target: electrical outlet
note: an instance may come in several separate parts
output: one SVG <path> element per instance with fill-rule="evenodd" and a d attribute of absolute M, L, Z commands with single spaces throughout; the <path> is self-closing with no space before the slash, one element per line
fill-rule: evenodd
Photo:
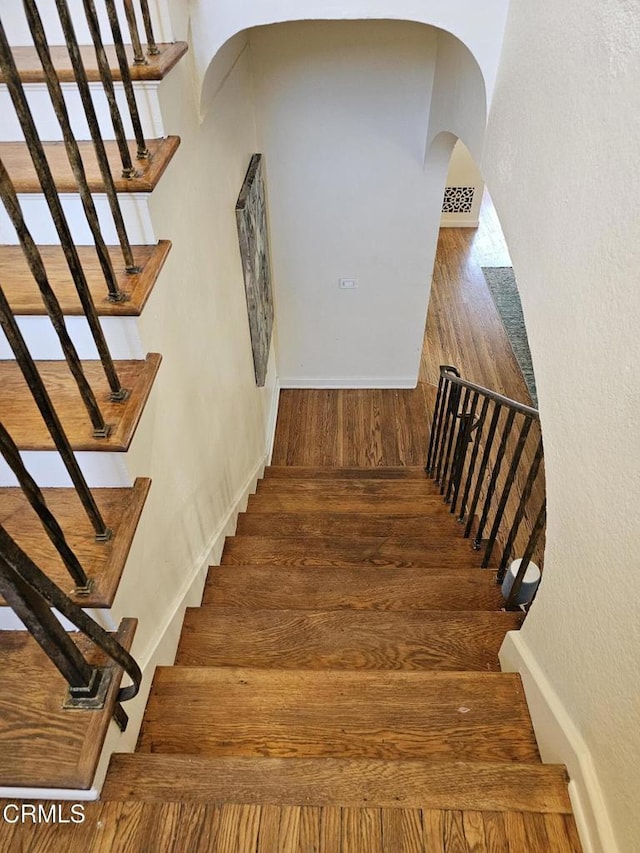
<path fill-rule="evenodd" d="M 358 280 L 351 278 L 340 278 L 339 281 L 339 289 L 354 289 L 358 288 Z"/>

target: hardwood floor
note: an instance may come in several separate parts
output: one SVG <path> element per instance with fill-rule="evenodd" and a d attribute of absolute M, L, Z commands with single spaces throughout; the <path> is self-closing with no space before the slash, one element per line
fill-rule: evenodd
<path fill-rule="evenodd" d="M 281 392 L 273 460 L 273 465 L 366 467 L 424 465 L 427 455 L 429 434 L 426 413 L 432 408 L 435 397 L 426 386 L 419 384 L 415 390 L 385 390 L 351 389 L 335 390 L 315 389 L 285 390 Z"/>
<path fill-rule="evenodd" d="M 161 851 L 165 853 L 275 853 L 423 853 L 451 853 L 455 851 L 487 851 L 499 853 L 570 853 L 579 849 L 573 820 L 570 815 L 468 810 L 438 810 L 422 808 L 355 808 L 351 807 L 192 803 L 107 802 L 85 804 L 83 824 L 33 826 L 28 824 L 11 826 L 5 838 L 8 846 L 1 849 L 34 853 L 63 850 L 73 853 L 104 853 L 108 851 Z M 62 816 L 69 818 L 68 806 Z"/>
<path fill-rule="evenodd" d="M 340 390 L 290 389 L 282 391 L 272 464 L 314 466 L 400 466 L 425 465 L 430 422 L 440 364 L 452 364 L 458 367 L 464 377 L 528 404 L 531 400 L 482 273 L 481 266 L 510 266 L 511 262 L 495 211 L 489 198 L 484 196 L 479 229 L 442 229 L 440 233 L 418 384 L 416 390 Z"/>

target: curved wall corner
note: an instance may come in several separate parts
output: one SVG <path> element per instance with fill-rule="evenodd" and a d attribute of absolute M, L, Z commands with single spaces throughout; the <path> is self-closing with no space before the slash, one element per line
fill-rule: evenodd
<path fill-rule="evenodd" d="M 431 101 L 426 147 L 427 153 L 438 135 L 445 131 L 451 133 L 462 140 L 477 163 L 481 161 L 487 115 L 487 91 L 481 68 L 469 49 L 457 38 L 447 32 L 439 31 L 438 37 L 437 55 Z"/>
<path fill-rule="evenodd" d="M 465 45 L 479 66 L 489 101 L 495 83 L 507 13 L 510 0 L 486 0 L 482 4 L 469 0 L 433 0 L 428 5 L 421 0 L 351 0 L 347 2 L 332 0 L 308 0 L 302 13 L 299 0 L 246 0 L 242 3 L 212 3 L 208 0 L 190 0 L 192 52 L 196 81 L 199 88 L 201 115 L 206 112 L 208 100 L 216 89 L 216 80 L 222 80 L 234 61 L 233 48 L 211 67 L 219 52 L 233 38 L 254 27 L 291 21 L 314 20 L 394 20 L 425 24 L 448 32 Z M 210 70 L 214 80 L 206 80 Z"/>

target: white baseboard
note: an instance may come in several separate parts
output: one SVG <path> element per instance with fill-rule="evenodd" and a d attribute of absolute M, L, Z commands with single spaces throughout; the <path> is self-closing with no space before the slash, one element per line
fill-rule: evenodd
<path fill-rule="evenodd" d="M 594 768 L 590 750 L 520 632 L 508 632 L 500 652 L 501 670 L 508 672 L 517 672 L 521 675 L 534 729 L 543 761 L 547 763 L 560 763 L 566 765 L 570 778 L 569 792 L 579 833 L 585 853 L 619 853 L 603 795 Z"/>
<path fill-rule="evenodd" d="M 440 228 L 477 228 L 479 225 L 479 218 L 466 218 L 462 217 L 452 218 L 446 218 L 443 216 L 440 223 Z"/>
<path fill-rule="evenodd" d="M 281 387 L 280 380 L 276 378 L 267 428 L 266 465 L 270 465 L 272 458 L 275 441 L 279 403 L 280 393 Z"/>
<path fill-rule="evenodd" d="M 411 377 L 393 377 L 375 378 L 367 377 L 329 378 L 323 379 L 315 377 L 280 377 L 279 384 L 281 389 L 415 389 L 417 385 L 417 379 L 412 375 Z"/>

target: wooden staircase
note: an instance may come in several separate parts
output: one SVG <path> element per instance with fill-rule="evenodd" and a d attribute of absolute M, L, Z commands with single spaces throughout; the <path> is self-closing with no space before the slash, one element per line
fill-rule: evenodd
<path fill-rule="evenodd" d="M 102 795 L 105 810 L 119 802 L 123 819 L 140 844 L 150 830 L 140 810 L 127 813 L 126 802 L 156 807 L 155 837 L 177 801 L 199 817 L 204 850 L 429 850 L 579 851 L 563 767 L 542 765 L 518 674 L 499 672 L 498 652 L 506 631 L 519 629 L 522 614 L 502 612 L 493 574 L 478 568 L 479 556 L 457 538 L 458 530 L 432 483 L 418 470 L 280 469 L 268 469 L 239 524 L 237 536 L 227 540 L 221 566 L 210 569 L 202 606 L 187 611 L 175 666 L 157 669 L 135 754 L 113 755 Z"/>
<path fill-rule="evenodd" d="M 541 763 L 519 676 L 499 672 L 498 652 L 506 631 L 519 629 L 522 614 L 502 612 L 500 591 L 459 532 L 435 487 L 419 468 L 286 468 L 268 468 L 218 566 L 211 569 L 201 606 L 187 611 L 175 665 L 157 670 L 135 753 L 113 755 L 100 803 L 86 804 L 84 825 L 35 827 L 0 822 L 0 850 L 55 850 L 350 851 L 579 851 L 564 768 Z M 62 711 L 65 683 L 29 634 L 7 631 L 0 633 L 0 742 L 0 783 L 7 788 L 90 790 L 115 706 L 121 671 L 117 670 L 102 711 Z M 75 595 L 60 559 L 17 488 L 0 488 L 0 523 L 78 606 L 106 610 L 112 606 L 150 487 L 150 480 L 138 477 L 130 488 L 94 488 L 94 497 L 113 534 L 108 543 L 96 543 L 74 489 L 50 488 L 43 491 L 68 541 L 95 584 L 87 594 Z M 145 359 L 116 359 L 116 368 L 130 394 L 125 403 L 112 403 L 99 363 L 83 360 L 83 368 L 112 428 L 108 438 L 92 438 L 77 391 L 62 360 L 36 362 L 74 451 L 127 452 L 141 418 L 161 361 L 154 352 Z M 94 247 L 80 245 L 78 252 L 100 317 L 138 317 L 143 311 L 172 245 L 163 239 L 156 244 L 132 246 L 138 273 L 126 275 L 118 247 L 108 247 L 125 301 L 109 302 Z M 22 451 L 49 452 L 54 446 L 14 361 L 0 361 L 0 416 Z M 43 303 L 19 247 L 0 244 L 0 279 L 15 316 L 43 316 Z M 132 179 L 121 178 L 115 142 L 106 143 L 118 193 L 152 193 L 177 151 L 177 136 L 148 140 L 151 155 Z M 83 314 L 59 246 L 38 246 L 65 317 Z M 20 194 L 41 194 L 25 142 L 0 142 L 0 154 Z M 186 44 L 161 45 L 158 57 L 131 70 L 135 80 L 161 81 L 185 52 Z M 75 193 L 78 188 L 61 142 L 49 141 L 44 145 L 58 192 Z M 31 47 L 15 51 L 23 83 L 42 85 L 42 69 Z M 105 190 L 90 141 L 79 142 L 92 192 Z M 74 81 L 65 49 L 51 51 L 62 82 Z M 123 620 L 118 640 L 130 650 L 136 620 Z M 89 80 L 99 80 L 92 48 L 82 47 Z M 104 662 L 81 637 L 76 643 L 101 666 Z M 120 76 L 112 49 L 106 48 L 115 80 Z"/>

